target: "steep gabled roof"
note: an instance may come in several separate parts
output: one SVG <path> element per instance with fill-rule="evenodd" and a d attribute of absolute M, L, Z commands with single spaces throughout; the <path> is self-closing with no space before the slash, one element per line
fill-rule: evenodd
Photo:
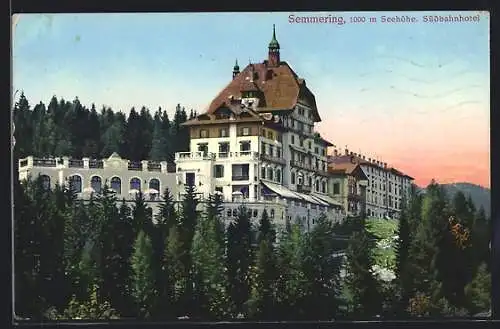
<path fill-rule="evenodd" d="M 315 121 L 319 122 L 321 119 L 317 110 L 315 99 L 313 94 L 307 87 L 304 80 L 299 78 L 290 66 L 285 62 L 280 62 L 280 65 L 276 67 L 269 67 L 266 60 L 262 63 L 250 64 L 240 73 L 217 95 L 208 108 L 207 113 L 212 113 L 231 97 L 237 98 L 241 97 L 241 92 L 247 88 L 257 89 L 263 93 L 263 101 L 267 109 L 280 110 L 286 110 L 293 109 L 299 101 L 303 104 L 310 106 L 313 110 Z"/>

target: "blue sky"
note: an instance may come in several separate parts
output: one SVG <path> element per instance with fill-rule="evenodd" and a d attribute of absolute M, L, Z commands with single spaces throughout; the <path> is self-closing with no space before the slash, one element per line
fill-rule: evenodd
<path fill-rule="evenodd" d="M 230 80 L 232 68 L 236 57 L 242 68 L 250 62 L 260 62 L 267 57 L 267 47 L 274 23 L 281 48 L 281 58 L 289 63 L 315 94 L 323 121 L 319 128 L 339 145 L 352 143 L 365 150 L 377 143 L 378 152 L 405 147 L 392 141 L 385 132 L 392 129 L 396 135 L 410 131 L 408 124 L 421 135 L 432 134 L 440 142 L 439 123 L 447 121 L 449 128 L 465 120 L 471 125 L 462 129 L 489 132 L 489 14 L 484 12 L 453 12 L 454 15 L 481 15 L 478 23 L 374 23 L 338 25 L 334 24 L 290 24 L 288 18 L 291 14 L 302 16 L 322 15 L 375 17 L 401 15 L 417 17 L 421 22 L 425 12 L 360 13 L 286 13 L 127 14 L 35 14 L 17 16 L 13 36 L 13 88 L 23 90 L 31 103 L 48 102 L 53 95 L 72 100 L 76 95 L 86 106 L 94 102 L 99 109 L 104 104 L 127 113 L 132 106 L 173 110 L 177 102 L 201 112 Z M 465 141 L 467 147 L 489 147 L 489 134 L 479 133 Z M 373 136 L 360 140 L 358 129 L 372 132 Z M 411 140 L 416 145 L 428 144 L 420 136 Z M 436 123 L 434 128 L 425 125 L 431 121 Z M 449 147 L 439 142 L 439 147 Z"/>

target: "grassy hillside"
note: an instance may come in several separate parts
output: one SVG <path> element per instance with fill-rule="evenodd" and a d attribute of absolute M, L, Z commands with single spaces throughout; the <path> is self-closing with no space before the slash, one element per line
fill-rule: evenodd
<path fill-rule="evenodd" d="M 398 225 L 398 221 L 394 219 L 389 219 L 369 218 L 367 221 L 367 229 L 378 238 L 377 247 L 374 252 L 376 264 L 387 269 L 393 270 L 395 266 L 395 247 Z"/>

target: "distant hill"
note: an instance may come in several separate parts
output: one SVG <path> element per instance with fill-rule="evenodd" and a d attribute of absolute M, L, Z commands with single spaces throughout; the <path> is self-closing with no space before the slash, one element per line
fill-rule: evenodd
<path fill-rule="evenodd" d="M 441 184 L 444 188 L 447 194 L 450 198 L 454 196 L 458 191 L 460 191 L 465 194 L 466 198 L 470 195 L 476 207 L 476 208 L 483 207 L 487 215 L 489 216 L 491 212 L 491 189 L 487 188 L 475 184 L 464 182 L 460 182 L 462 183 Z M 421 191 L 425 193 L 425 188 L 420 188 Z"/>

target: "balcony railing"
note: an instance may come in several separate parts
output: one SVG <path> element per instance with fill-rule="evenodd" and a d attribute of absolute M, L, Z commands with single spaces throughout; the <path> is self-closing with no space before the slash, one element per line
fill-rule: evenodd
<path fill-rule="evenodd" d="M 176 166 L 172 163 L 145 160 L 141 161 L 131 161 L 124 159 L 91 159 L 87 158 L 79 159 L 71 159 L 68 157 L 44 158 L 37 158 L 30 156 L 19 160 L 19 168 L 25 170 L 35 167 L 51 167 L 55 169 L 71 168 L 90 169 L 102 169 L 107 168 L 111 165 L 112 168 L 119 170 L 147 171 L 162 172 L 175 172 Z"/>
<path fill-rule="evenodd" d="M 68 164 L 70 168 L 84 168 L 84 162 L 85 161 L 81 160 L 70 159 L 68 163 Z"/>
<path fill-rule="evenodd" d="M 102 169 L 103 167 L 103 161 L 101 160 L 90 160 L 89 163 L 89 168 L 96 169 Z"/>
<path fill-rule="evenodd" d="M 142 171 L 143 167 L 141 162 L 133 161 L 129 161 L 128 166 L 128 170 L 133 170 Z"/>
<path fill-rule="evenodd" d="M 35 159 L 33 160 L 33 164 L 34 166 L 47 167 L 55 167 L 56 165 L 56 160 L 54 159 Z"/>
<path fill-rule="evenodd" d="M 148 171 L 153 171 L 160 172 L 161 170 L 161 164 L 159 162 L 153 161 L 148 161 L 147 166 Z"/>
<path fill-rule="evenodd" d="M 175 154 L 175 159 L 176 161 L 189 160 L 210 160 L 214 158 L 214 154 L 212 153 L 205 152 L 201 151 L 198 151 L 194 152 L 179 152 Z"/>
<path fill-rule="evenodd" d="M 236 152 L 220 152 L 216 154 L 217 159 L 232 158 L 245 158 L 256 159 L 258 158 L 258 154 L 257 152 L 249 151 L 240 151 Z"/>
<path fill-rule="evenodd" d="M 286 164 L 286 160 L 280 157 L 278 157 L 266 154 L 261 154 L 260 156 L 261 160 L 264 160 L 281 164 Z"/>
<path fill-rule="evenodd" d="M 244 174 L 242 175 L 233 175 L 232 178 L 233 181 L 247 181 L 249 180 L 249 176 L 248 174 Z"/>
<path fill-rule="evenodd" d="M 312 187 L 311 186 L 301 185 L 297 185 L 297 192 L 302 193 L 311 193 L 312 189 Z"/>
<path fill-rule="evenodd" d="M 310 164 L 306 164 L 305 162 L 296 161 L 292 160 L 290 160 L 290 165 L 293 166 L 308 170 L 315 171 L 314 167 Z"/>

